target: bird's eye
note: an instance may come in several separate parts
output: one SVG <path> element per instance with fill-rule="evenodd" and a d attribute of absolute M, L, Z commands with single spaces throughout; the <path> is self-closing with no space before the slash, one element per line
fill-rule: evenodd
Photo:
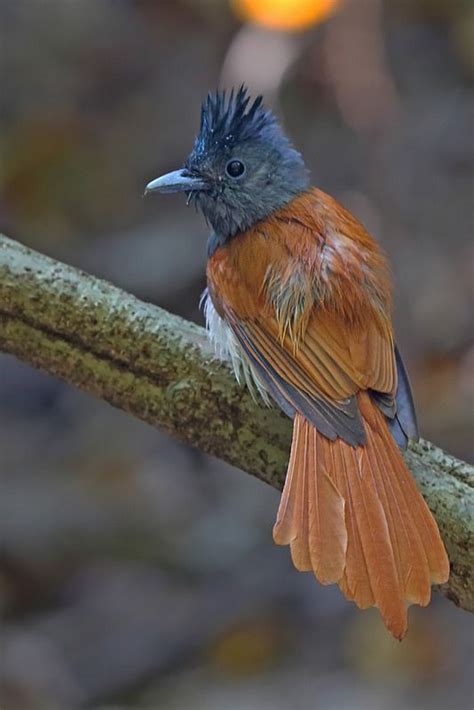
<path fill-rule="evenodd" d="M 231 159 L 226 166 L 226 172 L 230 177 L 235 178 L 241 177 L 245 171 L 245 165 L 239 160 L 235 159 Z"/>

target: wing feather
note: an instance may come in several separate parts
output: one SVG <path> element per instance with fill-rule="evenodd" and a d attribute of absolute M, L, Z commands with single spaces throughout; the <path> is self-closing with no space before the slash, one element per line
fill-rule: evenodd
<path fill-rule="evenodd" d="M 257 337 L 255 328 L 249 334 L 249 323 L 238 322 L 230 313 L 227 318 L 238 340 L 249 358 L 256 366 L 259 377 L 268 384 L 271 391 L 278 390 L 278 397 L 286 401 L 290 408 L 301 413 L 328 438 L 333 439 L 340 436 L 350 444 L 356 445 L 365 441 L 365 434 L 356 399 L 354 396 L 335 402 L 324 397 L 302 371 L 298 362 L 291 359 L 291 354 L 284 350 L 280 343 L 263 334 L 259 327 Z M 293 364 L 294 372 L 290 368 Z"/>

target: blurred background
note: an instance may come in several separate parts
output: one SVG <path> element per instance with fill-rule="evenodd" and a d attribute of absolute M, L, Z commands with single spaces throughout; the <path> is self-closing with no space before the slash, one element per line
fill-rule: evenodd
<path fill-rule="evenodd" d="M 413 381 L 422 434 L 461 458 L 473 458 L 472 430 L 474 349 L 469 294 L 474 275 L 473 218 L 473 147 L 474 5 L 465 0 L 0 0 L 0 229 L 25 244 L 105 278 L 147 300 L 202 323 L 197 303 L 204 284 L 206 227 L 180 197 L 141 199 L 146 181 L 183 163 L 197 130 L 201 100 L 209 89 L 246 83 L 276 109 L 311 169 L 314 183 L 337 197 L 364 222 L 390 255 L 396 286 L 396 328 Z M 0 515 L 1 709 L 146 708 L 226 710 L 375 710 L 472 708 L 472 618 L 436 594 L 428 610 L 411 610 L 411 630 L 403 645 L 391 640 L 374 612 L 355 613 L 337 589 L 318 586 L 310 576 L 294 572 L 287 549 L 274 547 L 270 535 L 279 494 L 259 481 L 173 441 L 157 431 L 9 357 L 0 355 Z"/>

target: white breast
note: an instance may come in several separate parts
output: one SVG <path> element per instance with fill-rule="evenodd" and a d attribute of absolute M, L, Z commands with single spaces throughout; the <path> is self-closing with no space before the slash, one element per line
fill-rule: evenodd
<path fill-rule="evenodd" d="M 249 361 L 239 342 L 227 322 L 219 316 L 206 289 L 202 294 L 200 304 L 203 308 L 205 317 L 207 330 L 218 359 L 230 361 L 236 378 L 239 383 L 245 382 L 252 396 L 256 401 L 259 396 L 267 407 L 271 404 L 267 390 L 264 384 L 259 378 L 257 373 Z"/>

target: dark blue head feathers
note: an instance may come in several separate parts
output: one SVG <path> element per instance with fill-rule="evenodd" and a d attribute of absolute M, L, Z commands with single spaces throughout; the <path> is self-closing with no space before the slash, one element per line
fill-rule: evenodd
<path fill-rule="evenodd" d="M 206 188 L 191 192 L 192 197 L 214 229 L 218 243 L 222 243 L 234 235 L 247 229 L 258 221 L 263 219 L 308 187 L 308 175 L 301 155 L 292 146 L 272 112 L 263 106 L 261 95 L 252 101 L 246 89 L 243 85 L 238 91 L 210 93 L 202 105 L 200 130 L 185 166 L 189 174 L 206 183 Z"/>
<path fill-rule="evenodd" d="M 259 95 L 252 103 L 246 88 L 242 85 L 235 94 L 233 88 L 227 98 L 225 90 L 220 92 L 209 93 L 201 108 L 201 114 L 200 133 L 196 140 L 195 150 L 205 151 L 219 146 L 223 149 L 231 149 L 239 142 L 257 138 L 263 130 L 276 126 L 276 120 L 272 113 L 262 107 L 263 97 Z"/>

